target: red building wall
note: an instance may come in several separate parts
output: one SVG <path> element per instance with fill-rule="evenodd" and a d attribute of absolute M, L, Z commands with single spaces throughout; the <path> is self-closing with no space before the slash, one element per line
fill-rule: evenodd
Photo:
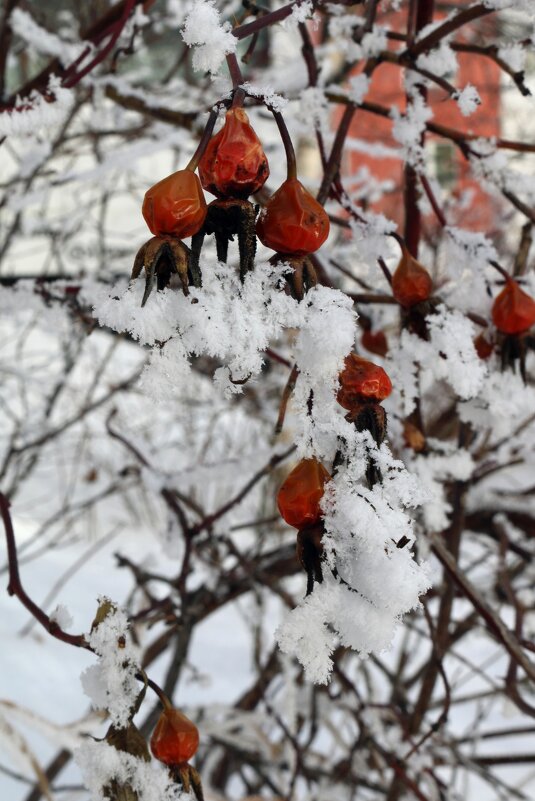
<path fill-rule="evenodd" d="M 499 91 L 500 69 L 491 59 L 470 53 L 457 53 L 458 71 L 450 80 L 459 90 L 469 83 L 477 87 L 482 103 L 470 117 L 463 116 L 455 100 L 449 98 L 445 90 L 437 87 L 429 90 L 428 102 L 433 112 L 433 122 L 483 137 L 500 136 L 500 95 Z M 440 202 L 446 208 L 448 222 L 470 229 L 491 232 L 499 210 L 494 199 L 489 196 L 471 175 L 470 167 L 458 148 L 443 138 L 427 133 L 426 140 L 426 153 L 429 161 L 444 169 L 444 161 L 450 160 L 451 178 L 443 181 Z M 342 172 L 349 177 L 365 166 L 376 179 L 393 181 L 396 188 L 370 207 L 375 211 L 381 212 L 403 226 L 403 207 L 401 191 L 402 163 L 398 157 L 371 157 L 364 153 L 347 150 Z M 368 93 L 364 99 L 389 108 L 396 106 L 403 112 L 405 106 L 405 93 L 403 85 L 403 71 L 397 65 L 382 63 L 374 72 Z M 359 109 L 354 116 L 348 137 L 398 150 L 400 144 L 392 137 L 392 121 Z M 399 12 L 380 15 L 378 21 L 398 31 L 406 31 L 406 14 Z M 425 215 L 424 224 L 429 230 L 437 225 L 434 215 Z M 397 50 L 402 44 L 398 41 L 390 41 L 390 49 Z M 485 29 L 485 38 L 489 41 L 489 22 Z M 470 30 L 474 36 L 475 26 L 471 26 Z M 455 41 L 463 41 L 459 34 Z M 459 6 L 467 5 L 460 1 Z M 476 40 L 481 43 L 480 35 Z"/>

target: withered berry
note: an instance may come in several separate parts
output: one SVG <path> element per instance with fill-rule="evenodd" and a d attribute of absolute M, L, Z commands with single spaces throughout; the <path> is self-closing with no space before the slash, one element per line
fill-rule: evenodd
<path fill-rule="evenodd" d="M 427 270 L 414 258 L 411 255 L 404 246 L 402 256 L 392 276 L 392 290 L 394 297 L 400 304 L 406 308 L 410 308 L 418 303 L 428 299 L 432 290 L 432 280 Z"/>
<path fill-rule="evenodd" d="M 261 188 L 269 176 L 268 162 L 259 139 L 249 122 L 246 112 L 240 107 L 228 109 L 223 127 L 209 142 L 205 152 L 199 163 L 199 174 L 203 187 L 218 197 L 229 198 L 246 198 Z"/>
<path fill-rule="evenodd" d="M 283 255 L 304 256 L 317 251 L 328 237 L 330 225 L 328 216 L 323 208 L 296 178 L 288 178 L 269 199 L 260 215 L 256 225 L 256 234 L 264 245 Z"/>
<path fill-rule="evenodd" d="M 142 212 L 145 220 L 153 235 L 158 236 L 167 235 L 182 239 L 198 232 L 204 222 L 207 212 L 207 206 L 199 179 L 195 173 L 187 168 L 171 174 L 147 190 L 143 201 Z"/>
<path fill-rule="evenodd" d="M 321 516 L 320 501 L 323 495 L 325 485 L 330 479 L 329 473 L 316 458 L 302 460 L 290 473 L 280 488 L 277 497 L 278 507 L 281 515 L 288 524 L 298 529 L 317 523 Z"/>
<path fill-rule="evenodd" d="M 178 765 L 191 759 L 197 751 L 199 743 L 199 734 L 197 726 L 178 710 L 170 707 L 164 709 L 159 719 L 150 741 L 151 750 L 155 758 L 168 765 Z"/>
<path fill-rule="evenodd" d="M 508 278 L 505 286 L 494 301 L 492 309 L 492 319 L 497 329 L 504 334 L 521 334 L 528 330 L 535 322 L 535 300 L 529 295 L 523 291 L 515 280 Z"/>
<path fill-rule="evenodd" d="M 363 401 L 369 401 L 380 402 L 388 397 L 392 390 L 392 383 L 383 368 L 351 352 L 345 359 L 345 365 L 339 377 L 340 387 L 337 396 L 338 403 L 344 408 L 351 411 Z"/>

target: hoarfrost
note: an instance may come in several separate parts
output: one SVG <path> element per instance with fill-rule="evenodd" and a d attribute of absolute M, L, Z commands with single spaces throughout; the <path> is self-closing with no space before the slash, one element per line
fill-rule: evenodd
<path fill-rule="evenodd" d="M 193 5 L 185 20 L 182 38 L 187 45 L 194 48 L 192 64 L 195 70 L 216 73 L 227 55 L 236 52 L 238 41 L 231 32 L 231 25 L 227 22 L 222 25 L 220 21 L 221 15 L 213 0 L 198 0 Z"/>
<path fill-rule="evenodd" d="M 51 622 L 56 623 L 62 630 L 67 631 L 70 629 L 73 624 L 73 619 L 67 607 L 63 605 L 59 604 L 55 608 L 50 615 Z"/>
<path fill-rule="evenodd" d="M 457 68 L 457 57 L 446 40 L 441 39 L 439 46 L 426 53 L 419 55 L 416 61 L 417 66 L 440 77 L 450 76 L 455 75 Z"/>
<path fill-rule="evenodd" d="M 464 88 L 457 93 L 455 97 L 456 101 L 461 112 L 465 117 L 470 116 L 477 108 L 482 103 L 477 89 L 473 85 L 467 84 Z"/>
<path fill-rule="evenodd" d="M 371 79 L 363 73 L 352 77 L 349 82 L 349 90 L 348 94 L 349 98 L 353 103 L 360 104 L 367 93 L 370 85 Z"/>
<path fill-rule="evenodd" d="M 394 106 L 391 111 L 391 116 L 393 120 L 392 135 L 402 146 L 405 160 L 416 169 L 422 169 L 424 162 L 424 152 L 421 141 L 421 137 L 425 130 L 427 121 L 434 115 L 419 92 L 413 90 L 405 114 L 401 114 L 398 108 Z"/>
<path fill-rule="evenodd" d="M 104 741 L 100 742 L 87 741 L 74 751 L 74 757 L 82 772 L 85 784 L 91 795 L 91 801 L 105 801 L 110 797 L 106 790 L 114 780 L 119 786 L 128 785 L 137 794 L 139 801 L 185 801 L 193 797 L 180 790 L 177 784 L 172 782 L 165 767 L 155 760 L 147 762 L 123 751 L 119 751 Z"/>
<path fill-rule="evenodd" d="M 49 80 L 47 93 L 54 98 L 52 102 L 37 91 L 33 91 L 28 98 L 17 98 L 14 109 L 0 113 L 0 136 L 18 136 L 35 134 L 36 130 L 54 128 L 62 124 L 68 115 L 74 102 L 74 95 L 72 90 L 62 87 L 60 79 L 56 75 L 51 75 Z"/>
<path fill-rule="evenodd" d="M 9 19 L 9 24 L 13 32 L 31 46 L 33 51 L 58 58 L 61 64 L 65 66 L 74 61 L 86 50 L 93 47 L 89 42 L 69 43 L 39 25 L 29 13 L 19 8 L 14 8 Z"/>
<path fill-rule="evenodd" d="M 94 707 L 98 709 L 104 708 L 108 711 L 111 723 L 119 729 L 127 726 L 136 700 L 140 691 L 140 685 L 136 678 L 139 667 L 139 651 L 133 644 L 128 630 L 129 626 L 127 616 L 123 610 L 111 605 L 108 614 L 99 624 L 95 625 L 89 636 L 89 643 L 99 658 L 97 663 L 82 673 L 82 686 L 91 699 Z M 99 599 L 100 604 L 111 603 L 106 599 Z"/>

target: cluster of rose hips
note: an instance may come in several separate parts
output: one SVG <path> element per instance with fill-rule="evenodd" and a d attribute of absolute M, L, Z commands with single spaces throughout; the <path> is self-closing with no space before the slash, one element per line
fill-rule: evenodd
<path fill-rule="evenodd" d="M 324 493 L 325 485 L 332 477 L 318 459 L 302 459 L 286 478 L 278 492 L 277 501 L 280 514 L 289 525 L 298 529 L 297 542 L 297 556 L 307 575 L 307 596 L 311 593 L 315 582 L 321 583 L 323 579 L 322 568 L 323 547 L 322 542 L 324 530 L 320 503 Z M 351 352 L 346 358 L 344 367 L 339 377 L 338 403 L 347 411 L 346 420 L 355 425 L 358 431 L 368 430 L 378 445 L 383 442 L 386 432 L 386 414 L 380 403 L 392 393 L 392 383 L 383 368 Z M 371 458 L 367 468 L 367 478 L 370 486 L 380 479 L 380 474 Z"/>
<path fill-rule="evenodd" d="M 269 199 L 257 220 L 258 208 L 247 199 L 263 186 L 269 175 L 268 161 L 261 144 L 242 106 L 244 95 L 242 90 L 236 91 L 231 109 L 227 110 L 223 128 L 209 139 L 218 113 L 213 111 L 198 149 L 185 169 L 177 171 L 156 184 L 146 192 L 142 209 L 143 216 L 154 237 L 142 246 L 135 259 L 132 278 L 136 278 L 145 270 L 146 284 L 142 305 L 146 302 L 156 282 L 158 290 L 168 286 L 173 276 L 177 275 L 184 293 L 188 294 L 189 285 L 202 286 L 202 276 L 199 260 L 205 235 L 215 235 L 218 260 L 226 262 L 229 242 L 238 237 L 241 279 L 253 268 L 257 237 L 265 246 L 274 250 L 278 259 L 289 263 L 292 269 L 289 282 L 296 297 L 302 297 L 304 288 L 315 283 L 315 272 L 307 257 L 322 245 L 329 233 L 329 219 L 323 208 L 296 178 L 295 155 L 288 137 L 285 142 L 288 165 L 287 179 Z M 207 205 L 202 188 L 215 195 L 216 199 Z M 190 249 L 182 240 L 192 236 Z M 277 122 L 281 128 L 280 114 L 275 113 Z M 198 166 L 199 177 L 194 173 Z"/>
<path fill-rule="evenodd" d="M 497 343 L 500 351 L 502 370 L 519 362 L 521 375 L 525 381 L 525 359 L 527 349 L 535 349 L 535 338 L 528 333 L 535 323 L 535 300 L 520 288 L 517 280 L 504 273 L 505 285 L 495 299 L 491 311 L 492 320 L 498 333 L 496 344 L 490 341 L 481 333 L 474 342 L 476 350 L 481 359 L 489 358 Z M 433 285 L 431 277 L 428 272 L 408 251 L 401 242 L 402 256 L 392 277 L 391 284 L 392 294 L 403 309 L 403 325 L 426 339 L 427 333 L 425 316 L 434 309 L 431 296 Z M 386 338 L 383 331 L 372 332 L 370 321 L 365 319 L 361 343 L 368 351 L 383 356 L 388 352 Z"/>

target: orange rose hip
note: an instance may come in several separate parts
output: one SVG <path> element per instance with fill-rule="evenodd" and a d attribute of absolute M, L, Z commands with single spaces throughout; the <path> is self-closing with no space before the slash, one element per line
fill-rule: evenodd
<path fill-rule="evenodd" d="M 298 256 L 305 256 L 318 250 L 328 237 L 330 225 L 328 216 L 323 208 L 296 178 L 288 178 L 269 199 L 259 217 L 256 227 L 256 234 L 264 245 L 283 255 Z"/>
<path fill-rule="evenodd" d="M 218 197 L 231 198 L 246 198 L 262 187 L 269 175 L 268 162 L 260 141 L 249 121 L 246 112 L 241 108 L 232 108 L 227 111 L 224 126 L 210 141 L 199 163 L 199 173 L 202 185 L 205 189 Z"/>
<path fill-rule="evenodd" d="M 291 526 L 300 529 L 317 523 L 321 516 L 320 502 L 324 492 L 324 486 L 331 478 L 328 472 L 316 458 L 303 459 L 290 473 L 280 488 L 277 497 L 278 508 L 283 519 Z"/>
<path fill-rule="evenodd" d="M 392 291 L 395 299 L 404 307 L 409 308 L 419 303 L 428 299 L 432 290 L 432 280 L 427 270 L 415 259 L 411 255 L 407 249 L 403 247 L 403 253 L 401 258 L 392 277 Z"/>
<path fill-rule="evenodd" d="M 383 368 L 366 359 L 353 353 L 346 357 L 344 367 L 339 377 L 340 388 L 337 395 L 338 402 L 342 407 L 351 411 L 364 401 L 381 402 L 389 396 L 392 390 L 392 382 Z"/>
<path fill-rule="evenodd" d="M 154 236 L 172 236 L 182 239 L 197 233 L 203 224 L 207 213 L 207 206 L 199 178 L 192 170 L 184 169 L 170 175 L 154 185 L 145 194 L 142 209 L 143 216 L 150 230 Z"/>
<path fill-rule="evenodd" d="M 197 751 L 199 743 L 199 734 L 197 726 L 178 710 L 170 707 L 164 709 L 158 721 L 150 741 L 151 750 L 155 758 L 168 765 L 177 765 L 189 761 Z"/>
<path fill-rule="evenodd" d="M 508 278 L 505 286 L 495 299 L 492 308 L 492 319 L 497 329 L 505 334 L 521 334 L 528 330 L 535 322 L 535 300 L 529 295 L 523 291 L 515 280 Z"/>

